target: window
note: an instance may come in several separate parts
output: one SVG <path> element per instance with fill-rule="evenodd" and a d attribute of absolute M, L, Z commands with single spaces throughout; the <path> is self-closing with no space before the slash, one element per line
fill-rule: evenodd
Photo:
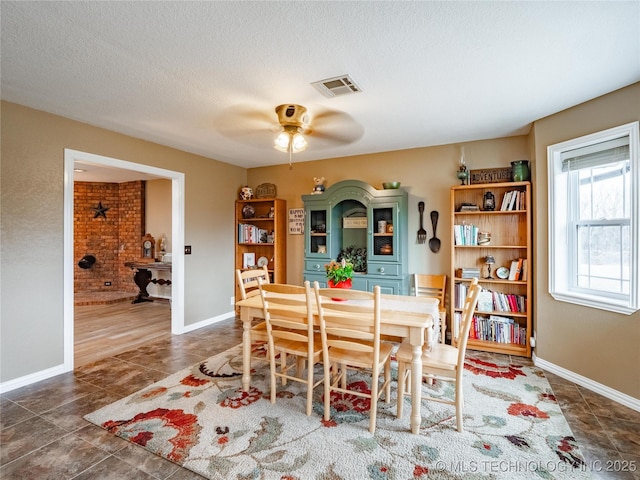
<path fill-rule="evenodd" d="M 638 156 L 638 122 L 629 124 L 548 147 L 549 198 L 549 286 L 551 295 L 557 300 L 628 314 L 639 309 L 640 271 L 639 261 L 640 225 L 640 174 Z"/>

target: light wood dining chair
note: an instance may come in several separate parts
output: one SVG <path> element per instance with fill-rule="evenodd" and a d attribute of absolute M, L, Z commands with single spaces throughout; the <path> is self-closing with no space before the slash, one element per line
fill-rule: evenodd
<path fill-rule="evenodd" d="M 320 288 L 318 282 L 314 282 L 314 287 L 322 340 L 323 360 L 325 381 L 324 386 L 324 420 L 328 421 L 330 417 L 331 392 L 338 392 L 370 399 L 370 416 L 369 431 L 374 434 L 376 423 L 377 403 L 381 393 L 385 392 L 385 401 L 390 402 L 391 362 L 392 344 L 380 341 L 381 308 L 380 303 L 381 294 L 379 285 L 374 287 L 373 293 L 355 290 L 340 290 L 339 297 L 347 301 L 332 301 L 337 294 L 335 289 Z M 347 377 L 349 368 L 371 370 L 371 392 L 350 390 Z M 384 370 L 384 382 L 379 386 L 380 370 Z"/>
<path fill-rule="evenodd" d="M 258 281 L 259 279 L 264 283 L 270 283 L 270 278 L 267 265 L 260 268 L 247 270 L 236 269 L 236 281 L 241 298 L 243 300 L 253 296 L 260 295 L 259 285 Z M 268 342 L 267 327 L 265 321 L 261 321 L 251 326 L 251 337 L 252 341 L 259 341 Z M 256 354 L 251 355 L 253 358 L 265 360 L 264 355 Z"/>
<path fill-rule="evenodd" d="M 457 426 L 458 433 L 463 431 L 463 423 L 462 410 L 464 402 L 462 380 L 467 342 L 480 290 L 478 279 L 474 278 L 471 282 L 465 301 L 461 317 L 461 326 L 457 340 L 457 347 L 450 345 L 438 343 L 431 348 L 423 348 L 422 365 L 423 376 L 430 380 L 450 382 L 455 383 L 455 394 L 453 402 L 447 399 L 430 396 L 423 396 L 423 398 L 448 404 L 455 405 Z M 402 343 L 396 354 L 398 365 L 398 386 L 397 417 L 401 419 L 403 410 L 404 396 L 409 394 L 412 354 L 410 345 Z"/>
<path fill-rule="evenodd" d="M 241 299 L 245 299 L 255 295 L 260 295 L 259 289 L 258 278 L 262 279 L 263 283 L 270 283 L 270 278 L 267 266 L 262 266 L 264 267 L 246 270 L 236 269 L 236 281 L 240 291 Z"/>
<path fill-rule="evenodd" d="M 445 343 L 446 339 L 447 320 L 446 315 L 446 304 L 445 306 L 447 275 L 423 274 L 414 273 L 414 295 L 439 299 L 439 309 L 440 313 L 439 317 L 439 333 L 434 326 L 434 333 L 441 343 Z"/>
<path fill-rule="evenodd" d="M 307 385 L 307 392 L 306 415 L 312 415 L 313 388 L 323 382 L 324 378 L 314 381 L 314 365 L 322 360 L 322 346 L 319 335 L 315 335 L 314 328 L 313 294 L 308 281 L 304 282 L 304 287 L 286 284 L 264 283 L 258 280 L 264 315 L 267 327 L 270 370 L 271 403 L 276 403 L 277 385 L 277 378 L 281 378 L 282 384 L 286 386 L 287 380 L 293 380 Z M 277 367 L 276 356 L 280 356 L 280 369 Z M 295 363 L 288 363 L 291 356 L 296 359 Z M 304 374 L 306 363 L 306 376 Z"/>

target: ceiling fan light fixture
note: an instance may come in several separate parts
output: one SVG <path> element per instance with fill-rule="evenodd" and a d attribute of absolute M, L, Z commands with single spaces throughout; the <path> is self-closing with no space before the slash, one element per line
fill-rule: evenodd
<path fill-rule="evenodd" d="M 274 141 L 274 147 L 275 149 L 285 153 L 291 152 L 292 153 L 297 153 L 305 150 L 308 144 L 305 138 L 300 132 L 298 127 L 287 125 L 283 127 L 283 131 L 278 134 Z"/>
<path fill-rule="evenodd" d="M 282 130 L 277 136 L 274 141 L 274 149 L 284 152 L 288 152 L 288 147 L 290 139 L 290 135 L 286 132 Z"/>
<path fill-rule="evenodd" d="M 304 151 L 306 148 L 308 144 L 304 136 L 297 132 L 292 136 L 291 140 L 292 146 L 292 150 L 294 153 Z"/>

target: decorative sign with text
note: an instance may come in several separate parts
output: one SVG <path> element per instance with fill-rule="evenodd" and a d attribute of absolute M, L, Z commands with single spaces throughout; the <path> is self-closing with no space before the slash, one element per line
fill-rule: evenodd
<path fill-rule="evenodd" d="M 289 234 L 304 234 L 304 208 L 299 208 L 297 209 L 289 209 Z"/>
<path fill-rule="evenodd" d="M 470 170 L 470 184 L 499 183 L 512 181 L 511 175 L 512 169 L 509 167 L 505 167 L 501 168 L 496 168 L 484 169 Z"/>

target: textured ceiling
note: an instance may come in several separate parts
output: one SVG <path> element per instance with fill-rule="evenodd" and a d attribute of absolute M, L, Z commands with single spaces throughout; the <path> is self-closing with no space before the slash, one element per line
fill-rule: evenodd
<path fill-rule="evenodd" d="M 288 163 L 288 156 L 271 148 L 277 125 L 274 107 L 285 102 L 306 105 L 312 118 L 308 150 L 294 156 L 294 162 L 462 142 L 527 133 L 533 121 L 640 80 L 640 2 L 590 1 L 552 2 L 428 2 L 274 2 L 133 2 L 79 1 L 13 2 L 1 1 L 1 95 L 2 99 L 240 166 L 251 167 Z M 363 93 L 327 99 L 310 85 L 314 81 L 349 73 Z"/>

